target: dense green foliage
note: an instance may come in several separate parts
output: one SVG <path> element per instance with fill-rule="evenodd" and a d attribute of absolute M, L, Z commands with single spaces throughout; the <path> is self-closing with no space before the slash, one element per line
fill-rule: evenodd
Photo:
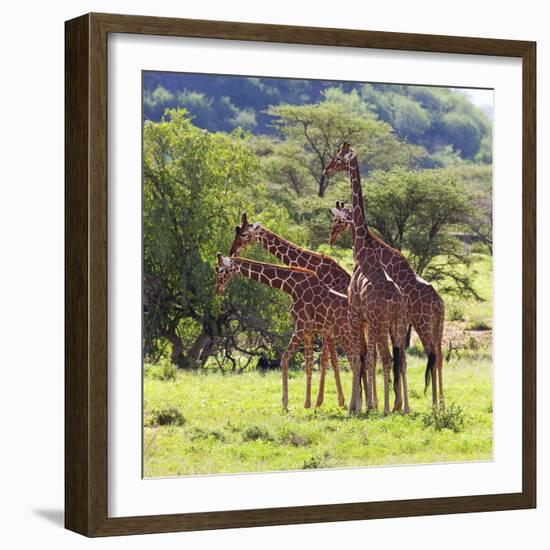
<path fill-rule="evenodd" d="M 239 368 L 234 357 L 236 348 L 247 343 L 237 338 L 244 334 L 248 341 L 257 341 L 253 349 L 279 350 L 281 335 L 288 331 L 285 296 L 259 284 L 253 293 L 243 281 L 236 281 L 220 300 L 214 296 L 214 258 L 218 250 L 228 251 L 233 235 L 232 228 L 242 209 L 254 213 L 256 201 L 267 203 L 265 187 L 255 182 L 253 176 L 257 161 L 246 146 L 245 137 L 240 131 L 229 134 L 205 132 L 192 125 L 184 111 L 172 111 L 159 123 L 146 123 L 144 129 L 144 183 L 143 206 L 144 248 L 144 338 L 145 354 L 154 358 L 162 354 L 166 343 L 170 341 L 173 361 L 180 366 L 201 366 L 210 357 L 219 353 Z M 271 203 L 262 208 L 262 215 L 270 225 L 285 233 L 285 211 Z"/>
<path fill-rule="evenodd" d="M 159 121 L 166 108 L 185 107 L 194 115 L 194 124 L 211 131 L 229 131 L 240 127 L 261 135 L 272 135 L 277 132 L 273 124 L 275 116 L 269 108 L 283 104 L 298 105 L 316 104 L 324 100 L 342 103 L 348 112 L 361 116 L 370 111 L 381 121 L 388 123 L 400 138 L 412 144 L 424 146 L 430 154 L 425 158 L 426 166 L 437 166 L 447 163 L 456 157 L 486 163 L 491 163 L 491 124 L 485 113 L 470 103 L 462 93 L 445 88 L 291 79 L 224 76 L 211 77 L 211 75 L 146 72 L 144 76 L 144 113 L 147 119 Z"/>

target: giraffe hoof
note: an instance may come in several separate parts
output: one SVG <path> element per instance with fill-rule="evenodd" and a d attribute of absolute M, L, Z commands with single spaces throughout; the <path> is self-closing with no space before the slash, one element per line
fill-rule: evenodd
<path fill-rule="evenodd" d="M 411 411 L 410 407 L 405 407 L 403 412 L 406 416 L 407 415 L 411 413 Z"/>
<path fill-rule="evenodd" d="M 308 409 L 311 408 L 311 402 L 307 401 L 304 404 L 304 408 Z"/>

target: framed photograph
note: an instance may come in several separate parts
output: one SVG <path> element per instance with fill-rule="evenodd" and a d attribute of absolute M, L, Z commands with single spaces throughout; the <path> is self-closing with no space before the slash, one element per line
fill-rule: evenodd
<path fill-rule="evenodd" d="M 66 394 L 66 527 L 87 537 L 532 508 L 536 506 L 535 219 L 535 99 L 536 47 L 534 42 L 102 14 L 89 14 L 66 22 Z"/>

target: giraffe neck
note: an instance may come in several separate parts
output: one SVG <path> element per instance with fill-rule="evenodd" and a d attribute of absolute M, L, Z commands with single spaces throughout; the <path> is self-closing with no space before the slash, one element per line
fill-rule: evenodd
<path fill-rule="evenodd" d="M 284 265 L 299 267 L 314 270 L 320 264 L 320 258 L 319 256 L 288 241 L 273 232 L 262 227 L 255 235 L 255 240 L 270 253 L 277 257 Z"/>
<path fill-rule="evenodd" d="M 356 262 L 367 277 L 372 279 L 380 275 L 385 275 L 384 271 L 380 263 L 376 247 L 373 247 L 373 243 L 367 223 L 365 214 L 360 174 L 358 162 L 356 156 L 349 161 L 349 174 L 352 196 L 352 223 L 351 223 L 353 242 L 353 254 Z"/>
<path fill-rule="evenodd" d="M 264 263 L 241 258 L 233 258 L 232 260 L 239 275 L 281 290 L 289 294 L 294 298 L 298 298 L 299 290 L 298 288 L 299 284 L 309 277 L 315 277 L 314 273 L 298 270 L 295 268 Z"/>

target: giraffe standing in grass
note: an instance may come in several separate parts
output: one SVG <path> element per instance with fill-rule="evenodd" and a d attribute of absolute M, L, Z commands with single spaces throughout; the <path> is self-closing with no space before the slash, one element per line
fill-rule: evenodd
<path fill-rule="evenodd" d="M 229 280 L 235 276 L 242 276 L 281 290 L 291 296 L 293 301 L 291 312 L 295 322 L 293 335 L 287 349 L 283 355 L 281 363 L 282 375 L 282 403 L 284 408 L 288 409 L 288 363 L 300 343 L 304 341 L 306 370 L 306 396 L 304 406 L 308 409 L 311 405 L 311 385 L 313 361 L 312 342 L 314 336 L 319 335 L 332 346 L 339 342 L 350 360 L 352 355 L 352 343 L 349 322 L 347 297 L 332 290 L 319 279 L 316 274 L 309 270 L 297 267 L 280 266 L 237 257 L 227 258 L 218 253 L 216 271 L 216 293 L 221 294 Z M 343 395 L 340 381 L 339 372 L 335 370 L 339 402 L 343 406 Z M 325 350 L 321 358 L 321 370 L 325 372 L 329 356 Z M 320 383 L 317 405 L 322 401 L 322 387 Z"/>
<path fill-rule="evenodd" d="M 401 252 L 391 247 L 371 232 L 373 244 L 379 249 L 380 262 L 389 275 L 399 287 L 404 295 L 408 318 L 418 335 L 428 358 L 425 380 L 426 389 L 430 382 L 430 374 L 432 379 L 432 399 L 434 407 L 438 402 L 437 396 L 436 375 L 439 383 L 439 403 L 443 408 L 444 400 L 442 378 L 442 338 L 443 334 L 445 310 L 443 301 L 433 286 L 417 275 Z M 336 208 L 331 209 L 334 216 L 329 241 L 332 245 L 340 235 L 352 225 L 352 212 L 340 201 L 336 201 Z"/>
<path fill-rule="evenodd" d="M 236 256 L 252 243 L 257 243 L 287 266 L 309 269 L 314 272 L 322 282 L 333 290 L 347 296 L 351 277 L 349 273 L 344 269 L 331 257 L 308 250 L 289 241 L 264 227 L 260 222 L 250 223 L 247 218 L 247 214 L 243 211 L 240 225 L 235 227 L 235 236 L 230 251 L 230 256 Z M 324 388 L 326 369 L 323 369 L 323 355 L 330 354 L 330 359 L 335 375 L 339 372 L 338 356 L 335 344 L 323 339 L 321 355 L 320 382 L 320 388 Z M 374 382 L 373 387 L 373 404 L 377 406 L 376 386 Z M 366 393 L 368 383 L 364 372 L 363 381 Z M 324 398 L 324 392 L 320 393 L 320 405 Z M 343 402 L 338 402 L 343 407 Z M 363 347 L 367 346 L 363 342 Z"/>
<path fill-rule="evenodd" d="M 323 172 L 328 176 L 340 171 L 348 171 L 353 201 L 352 219 L 353 253 L 356 265 L 350 285 L 349 296 L 350 323 L 354 339 L 354 380 L 350 405 L 350 411 L 361 411 L 360 369 L 360 339 L 363 323 L 367 323 L 368 333 L 366 366 L 369 380 L 367 407 L 372 403 L 371 388 L 375 370 L 377 348 L 382 362 L 384 375 L 384 414 L 389 413 L 389 380 L 392 363 L 392 358 L 388 348 L 388 332 L 393 344 L 393 364 L 395 400 L 394 411 L 402 410 L 404 394 L 404 413 L 410 412 L 407 387 L 405 350 L 407 327 L 407 316 L 403 294 L 384 269 L 380 262 L 378 248 L 372 248 L 372 236 L 366 224 L 358 162 L 355 153 L 348 144 L 344 143 Z"/>

